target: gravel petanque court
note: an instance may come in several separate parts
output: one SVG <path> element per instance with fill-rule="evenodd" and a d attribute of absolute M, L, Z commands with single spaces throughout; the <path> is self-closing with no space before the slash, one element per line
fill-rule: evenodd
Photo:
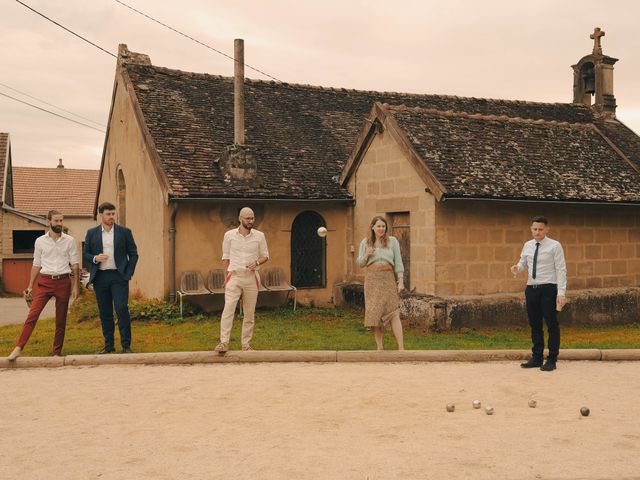
<path fill-rule="evenodd" d="M 0 478 L 49 479 L 368 479 L 631 479 L 640 476 L 640 375 L 638 362 L 560 361 L 555 372 L 522 370 L 517 362 L 337 363 L 237 363 L 182 366 L 106 365 L 95 367 L 0 369 L 3 401 L 0 411 Z M 579 414 L 583 405 L 591 409 L 588 418 Z M 494 406 L 494 415 L 485 415 L 485 405 Z M 455 412 L 446 412 L 447 403 L 455 403 Z M 472 402 L 480 399 L 483 408 L 473 409 Z M 530 398 L 538 401 L 535 409 L 528 406 Z"/>

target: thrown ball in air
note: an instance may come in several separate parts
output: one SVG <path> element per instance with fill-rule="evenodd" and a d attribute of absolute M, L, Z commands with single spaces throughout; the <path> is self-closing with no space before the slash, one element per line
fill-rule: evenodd
<path fill-rule="evenodd" d="M 326 237 L 327 233 L 327 229 L 324 227 L 319 227 L 317 230 L 317 235 L 320 237 Z"/>

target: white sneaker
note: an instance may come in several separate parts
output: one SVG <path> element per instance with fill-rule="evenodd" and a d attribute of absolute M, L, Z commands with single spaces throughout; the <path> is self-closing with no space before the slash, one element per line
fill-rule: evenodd
<path fill-rule="evenodd" d="M 9 361 L 13 361 L 21 355 L 22 349 L 19 347 L 17 345 L 7 358 Z"/>
<path fill-rule="evenodd" d="M 244 344 L 246 345 L 242 345 L 242 351 L 254 351 L 254 349 L 249 345 L 251 344 Z"/>

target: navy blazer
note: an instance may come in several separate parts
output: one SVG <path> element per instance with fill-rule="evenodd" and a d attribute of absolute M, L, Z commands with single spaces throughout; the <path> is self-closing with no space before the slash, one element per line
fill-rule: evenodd
<path fill-rule="evenodd" d="M 126 280 L 130 280 L 133 276 L 138 258 L 137 247 L 130 229 L 116 224 L 114 224 L 114 253 L 117 270 L 121 273 Z M 102 225 L 87 230 L 83 251 L 83 256 L 85 260 L 90 266 L 90 277 L 88 283 L 92 283 L 99 268 L 99 264 L 94 263 L 94 257 L 103 252 L 102 235 Z"/>

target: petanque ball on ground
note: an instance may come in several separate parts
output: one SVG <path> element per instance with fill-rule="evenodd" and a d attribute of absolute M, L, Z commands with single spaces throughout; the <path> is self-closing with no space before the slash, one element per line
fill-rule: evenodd
<path fill-rule="evenodd" d="M 479 400 L 474 400 L 472 403 L 473 408 L 475 409 L 479 409 L 481 406 L 481 401 Z"/>
<path fill-rule="evenodd" d="M 319 227 L 317 230 L 317 235 L 320 237 L 326 237 L 327 233 L 327 229 L 324 227 Z"/>
<path fill-rule="evenodd" d="M 485 408 L 485 413 L 488 415 L 493 415 L 494 411 L 494 408 L 491 406 L 487 405 Z"/>
<path fill-rule="evenodd" d="M 446 407 L 447 412 L 454 412 L 455 408 L 455 405 L 452 403 L 448 403 Z"/>
<path fill-rule="evenodd" d="M 581 415 L 587 417 L 585 416 L 589 416 L 590 412 L 590 409 L 586 407 L 582 407 L 580 410 Z"/>
<path fill-rule="evenodd" d="M 528 402 L 529 407 L 531 408 L 535 408 L 537 405 L 537 401 L 533 399 L 530 399 Z"/>

